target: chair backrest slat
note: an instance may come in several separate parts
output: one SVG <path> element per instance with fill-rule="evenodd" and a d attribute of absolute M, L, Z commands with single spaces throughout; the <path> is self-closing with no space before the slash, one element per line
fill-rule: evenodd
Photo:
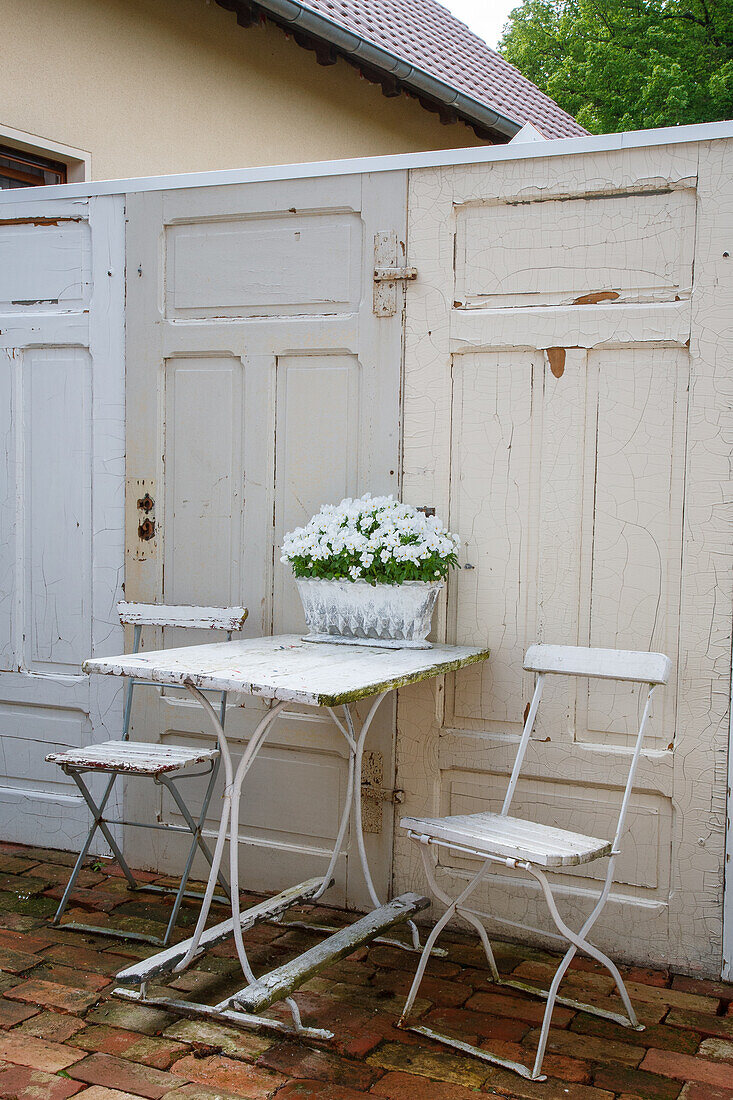
<path fill-rule="evenodd" d="M 577 676 L 653 684 L 666 684 L 671 670 L 671 660 L 661 653 L 566 646 L 544 645 L 532 645 L 525 654 L 524 669 L 541 673 Z"/>
<path fill-rule="evenodd" d="M 134 603 L 121 601 L 116 605 L 121 624 L 134 626 L 133 653 L 139 652 L 143 626 L 193 628 L 216 629 L 226 631 L 230 640 L 232 632 L 241 630 L 249 612 L 243 607 L 207 607 Z M 154 686 L 146 681 L 138 681 L 132 676 L 126 683 L 123 723 L 123 741 L 129 740 L 133 692 L 136 685 Z M 219 717 L 223 727 L 226 715 L 227 691 L 221 691 Z M 157 688 L 172 687 L 176 685 L 157 684 Z"/>
<path fill-rule="evenodd" d="M 122 602 L 118 603 L 117 608 L 121 623 L 127 625 L 196 628 L 236 631 L 241 630 L 248 613 L 245 607 L 199 607 Z"/>
<path fill-rule="evenodd" d="M 542 691 L 544 676 L 550 674 L 586 677 L 646 684 L 648 690 L 625 786 L 614 841 L 614 849 L 618 844 L 623 828 L 653 694 L 658 685 L 667 683 L 671 669 L 671 661 L 666 655 L 659 653 L 538 644 L 529 647 L 525 655 L 524 668 L 537 674 L 534 694 L 524 724 L 501 812 L 504 817 L 508 814 L 515 792 L 536 717 Z"/>

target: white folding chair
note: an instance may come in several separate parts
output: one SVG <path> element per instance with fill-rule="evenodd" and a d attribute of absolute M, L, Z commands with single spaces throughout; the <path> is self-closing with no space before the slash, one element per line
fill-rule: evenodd
<path fill-rule="evenodd" d="M 52 922 L 58 924 L 71 899 L 72 892 L 95 834 L 99 830 L 105 838 L 132 889 L 176 896 L 163 938 L 73 922 L 65 923 L 64 928 L 101 934 L 120 935 L 166 947 L 173 932 L 184 897 L 201 898 L 202 894 L 186 890 L 195 854 L 198 848 L 211 866 L 212 853 L 202 834 L 220 763 L 219 748 L 201 750 L 155 743 L 129 741 L 134 687 L 174 687 L 129 678 L 126 682 L 122 739 L 50 754 L 45 759 L 59 765 L 75 782 L 92 814 L 92 824 L 75 864 Z M 192 840 L 178 888 L 136 882 L 109 825 L 117 825 L 189 833 Z M 139 652 L 143 626 L 225 630 L 228 641 L 234 632 L 241 630 L 248 613 L 244 607 L 221 608 L 151 605 L 120 602 L 117 608 L 122 625 L 133 625 L 133 652 Z M 105 818 L 104 812 L 118 776 L 129 778 L 149 778 L 169 792 L 185 821 L 185 825 L 142 822 Z M 209 777 L 200 814 L 194 819 L 176 785 L 180 781 L 205 777 Z M 89 773 L 106 773 L 109 777 L 100 800 L 96 803 L 83 777 Z M 220 694 L 220 722 L 224 725 L 226 713 L 226 691 Z M 230 888 L 222 873 L 217 878 L 227 897 L 217 899 L 227 902 Z"/>
<path fill-rule="evenodd" d="M 611 959 L 588 941 L 588 934 L 602 912 L 610 892 L 632 788 L 655 686 L 667 683 L 672 663 L 664 654 L 565 646 L 533 645 L 527 651 L 523 668 L 537 673 L 536 686 L 527 715 L 501 811 L 433 818 L 404 818 L 400 824 L 419 845 L 427 878 L 436 897 L 448 907 L 426 941 L 399 1025 L 536 1081 L 545 1079 L 541 1072 L 555 1002 L 607 1018 L 632 1029 L 641 1030 L 619 971 Z M 509 816 L 509 811 L 539 706 L 545 676 L 550 674 L 644 683 L 648 688 L 612 842 Z M 532 1069 L 429 1028 L 407 1023 L 432 949 L 450 919 L 458 913 L 478 932 L 494 983 L 539 996 L 547 1001 L 537 1050 Z M 558 933 L 546 933 L 569 944 L 548 991 L 500 976 L 481 915 L 501 923 L 502 919 L 470 908 L 467 903 L 492 865 L 521 869 L 538 881 Z M 561 917 L 546 873 L 603 858 L 609 859 L 606 875 L 598 900 L 578 933 L 570 929 Z M 613 976 L 627 1016 L 558 995 L 558 986 L 579 949 L 602 964 Z M 483 860 L 480 868 L 457 898 L 453 901 L 436 882 L 434 848 L 443 847 Z M 531 928 L 515 921 L 513 927 Z"/>

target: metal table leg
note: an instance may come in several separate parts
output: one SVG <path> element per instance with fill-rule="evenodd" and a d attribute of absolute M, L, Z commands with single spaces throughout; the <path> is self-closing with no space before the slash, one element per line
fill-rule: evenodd
<path fill-rule="evenodd" d="M 358 733 L 356 729 L 351 707 L 347 704 L 343 706 L 345 723 L 341 721 L 333 708 L 328 708 L 332 720 L 346 741 L 349 749 L 349 771 L 347 792 L 337 839 L 328 868 L 321 893 L 325 892 L 342 849 L 349 818 L 353 818 L 353 828 L 355 833 L 360 864 L 369 896 L 375 908 L 380 908 L 385 904 L 380 898 L 375 888 L 368 860 L 362 826 L 362 801 L 360 781 L 364 748 L 369 731 L 379 706 L 390 692 L 386 691 L 376 696 Z M 411 943 L 391 937 L 375 936 L 375 942 L 385 943 L 403 950 L 418 953 L 422 950 L 418 928 L 412 920 L 407 921 L 411 936 Z M 306 920 L 286 921 L 281 918 L 279 922 L 292 927 L 315 931 L 332 932 L 338 930 L 331 926 Z M 446 949 L 435 947 L 431 953 L 437 956 L 447 956 Z"/>
<path fill-rule="evenodd" d="M 235 771 L 222 723 L 207 698 L 189 682 L 186 689 L 203 707 L 215 729 L 225 772 L 225 789 L 221 819 L 207 885 L 194 933 L 189 940 L 121 972 L 116 979 L 123 985 L 140 984 L 139 992 L 122 988 L 114 989 L 117 995 L 148 1004 L 165 1006 L 175 1011 L 227 1020 L 242 1026 L 261 1026 L 321 1039 L 333 1037 L 331 1031 L 303 1026 L 297 1004 L 291 994 L 307 979 L 335 959 L 352 952 L 359 944 L 379 938 L 379 933 L 407 920 L 413 930 L 414 943 L 419 950 L 417 928 L 409 918 L 429 904 L 427 899 L 408 893 L 385 905 L 380 902 L 371 877 L 361 825 L 361 793 L 359 781 L 363 747 L 377 709 L 388 692 L 377 695 L 357 736 L 350 708 L 345 706 L 345 727 L 331 710 L 332 718 L 348 744 L 349 756 L 347 791 L 337 836 L 324 877 L 306 881 L 244 912 L 240 910 L 238 844 L 239 806 L 243 782 L 271 727 L 287 703 L 279 701 L 259 722 Z M 321 944 L 268 975 L 257 978 L 251 968 L 241 933 L 259 921 L 279 918 L 289 907 L 305 900 L 318 900 L 332 883 L 335 867 L 342 850 L 352 813 L 361 865 L 374 910 L 353 924 L 337 931 Z M 209 945 L 233 934 L 238 958 L 249 985 L 214 1007 L 147 996 L 146 983 L 162 973 L 181 973 Z M 228 834 L 230 841 L 230 878 L 232 917 L 209 930 L 205 929 Z M 257 1014 L 281 1000 L 291 1013 L 292 1025 Z"/>

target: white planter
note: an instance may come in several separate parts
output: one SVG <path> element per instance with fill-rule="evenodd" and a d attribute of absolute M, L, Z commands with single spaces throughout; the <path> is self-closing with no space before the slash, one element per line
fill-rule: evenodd
<path fill-rule="evenodd" d="M 364 581 L 328 580 L 309 578 L 295 578 L 310 633 L 307 640 L 337 642 L 395 648 L 430 648 L 430 643 L 425 640 L 430 630 L 433 610 L 439 593 L 443 586 L 443 580 L 432 582 L 410 581 L 399 585 L 381 584 L 372 585 Z"/>

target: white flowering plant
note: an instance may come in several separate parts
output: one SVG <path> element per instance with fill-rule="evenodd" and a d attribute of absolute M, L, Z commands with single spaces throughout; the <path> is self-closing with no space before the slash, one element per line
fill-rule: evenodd
<path fill-rule="evenodd" d="M 460 539 L 443 527 L 437 518 L 396 500 L 391 496 L 375 497 L 368 494 L 358 499 L 346 498 L 337 505 L 324 505 L 305 527 L 297 528 L 284 537 L 281 562 L 291 564 L 296 578 L 345 579 L 373 584 L 400 584 L 406 581 L 434 582 L 446 578 L 451 567 L 456 566 Z"/>

